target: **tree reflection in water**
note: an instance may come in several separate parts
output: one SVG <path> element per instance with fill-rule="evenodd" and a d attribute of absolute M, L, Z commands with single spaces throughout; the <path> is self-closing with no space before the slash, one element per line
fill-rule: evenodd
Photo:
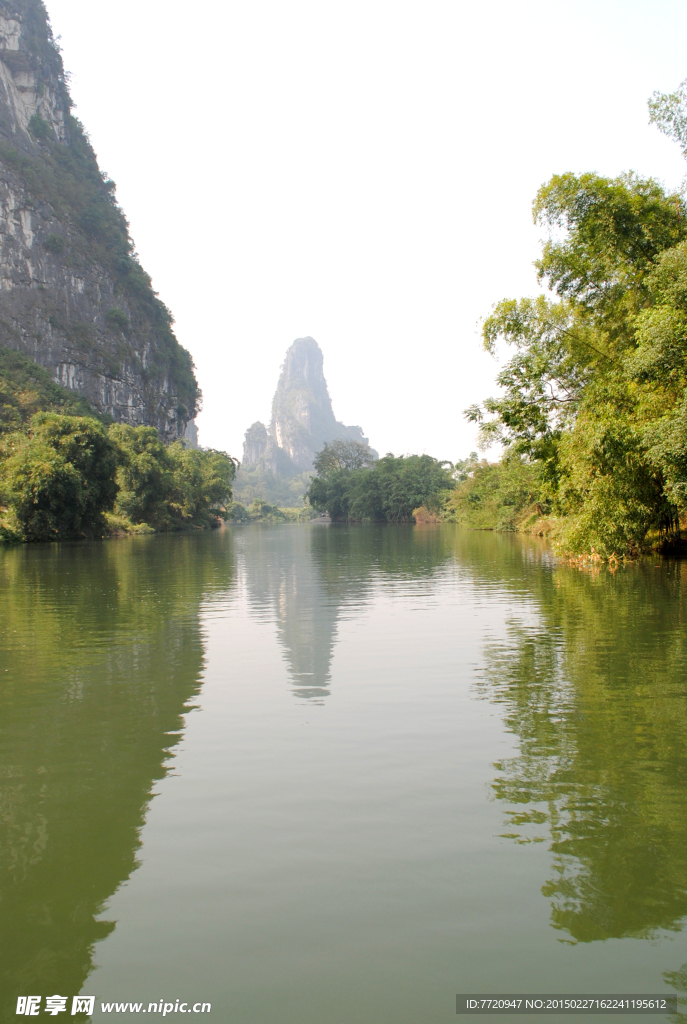
<path fill-rule="evenodd" d="M 162 778 L 191 700 L 198 693 L 204 654 L 198 614 L 202 598 L 232 587 L 231 534 L 227 530 L 221 552 L 202 535 L 141 538 L 115 542 L 22 548 L 3 552 L 0 561 L 0 905 L 3 911 L 0 938 L 1 1015 L 14 1018 L 17 995 L 79 992 L 91 970 L 94 943 L 111 933 L 116 923 L 98 919 L 107 900 L 136 867 L 139 836 L 155 780 Z"/>
<path fill-rule="evenodd" d="M 541 890 L 550 899 L 552 927 L 566 933 L 572 943 L 627 937 L 648 938 L 662 930 L 681 931 L 687 911 L 687 655 L 685 624 L 687 564 L 646 561 L 611 572 L 584 573 L 564 566 L 529 577 L 540 620 L 535 627 L 513 620 L 507 642 L 490 644 L 481 685 L 485 698 L 504 704 L 507 727 L 519 738 L 519 754 L 496 765 L 499 773 L 492 787 L 497 798 L 507 804 L 508 831 L 503 834 L 520 843 L 548 841 L 552 855 L 551 875 Z M 665 975 L 667 983 L 686 991 L 687 966 Z"/>

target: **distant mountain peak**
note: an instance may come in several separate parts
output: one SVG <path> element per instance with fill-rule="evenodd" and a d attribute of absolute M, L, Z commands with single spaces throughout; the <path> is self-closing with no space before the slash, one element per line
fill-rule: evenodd
<path fill-rule="evenodd" d="M 283 478 L 312 470 L 314 455 L 328 442 L 342 437 L 368 444 L 360 426 L 347 426 L 335 418 L 323 368 L 323 353 L 318 343 L 311 337 L 295 339 L 287 351 L 272 404 L 272 416 L 269 428 L 259 422 L 254 423 L 245 433 L 243 467 L 263 466 Z"/>

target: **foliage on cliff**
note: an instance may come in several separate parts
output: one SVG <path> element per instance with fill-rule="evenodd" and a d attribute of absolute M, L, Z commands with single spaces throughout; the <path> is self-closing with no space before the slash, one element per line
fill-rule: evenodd
<path fill-rule="evenodd" d="M 3 0 L 2 6 L 7 15 L 13 18 L 19 18 L 23 24 L 22 38 L 27 44 L 34 68 L 41 65 L 50 73 L 61 81 L 65 90 L 62 64 L 59 49 L 54 41 L 47 11 L 42 0 Z"/>
<path fill-rule="evenodd" d="M 507 465 L 532 464 L 531 478 L 539 485 L 532 497 L 558 518 L 560 549 L 575 554 L 622 555 L 641 550 L 651 536 L 673 541 L 687 512 L 687 210 L 683 196 L 666 192 L 657 182 L 628 173 L 613 180 L 593 174 L 555 176 L 539 192 L 534 204 L 534 220 L 553 231 L 536 264 L 539 277 L 557 296 L 499 302 L 483 327 L 484 346 L 493 353 L 501 342 L 514 347 L 515 353 L 497 376 L 503 394 L 467 411 L 468 419 L 480 422 L 483 444 L 499 441 L 505 446 Z M 474 473 L 473 492 L 486 472 Z"/>
<path fill-rule="evenodd" d="M 413 511 L 421 506 L 432 511 L 439 511 L 448 494 L 455 485 L 450 465 L 426 455 L 395 456 L 388 454 L 367 467 L 355 468 L 338 468 L 335 463 L 324 468 L 322 473 L 313 479 L 306 497 L 314 509 L 328 513 L 334 521 L 347 521 L 408 522 L 413 520 Z"/>
<path fill-rule="evenodd" d="M 87 399 L 67 390 L 53 380 L 49 372 L 21 353 L 0 347 L 0 434 L 21 429 L 37 411 L 51 411 L 100 418 Z"/>

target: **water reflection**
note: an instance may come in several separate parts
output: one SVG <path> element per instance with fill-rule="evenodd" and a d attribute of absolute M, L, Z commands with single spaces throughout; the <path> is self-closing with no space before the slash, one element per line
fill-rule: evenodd
<path fill-rule="evenodd" d="M 231 536 L 228 531 L 219 548 L 202 537 L 136 538 L 130 541 L 10 550 L 0 553 L 0 911 L 0 983 L 3 1013 L 13 1017 L 17 994 L 35 993 L 78 994 L 91 969 L 94 943 L 114 930 L 115 923 L 97 920 L 106 901 L 135 868 L 140 831 L 155 780 L 164 776 L 169 753 L 178 739 L 184 713 L 199 688 L 204 653 L 197 612 L 203 596 L 232 586 Z"/>
<path fill-rule="evenodd" d="M 543 882 L 555 935 L 569 943 L 652 935 L 664 929 L 679 931 L 687 914 L 687 781 L 684 604 L 685 569 L 643 565 L 598 577 L 555 567 L 545 547 L 518 538 L 466 533 L 454 527 L 283 527 L 228 530 L 212 535 L 142 538 L 120 543 L 22 549 L 0 555 L 0 909 L 2 920 L 0 980 L 8 1016 L 17 993 L 77 993 L 90 972 L 94 944 L 115 926 L 99 919 L 106 901 L 135 868 L 140 832 L 155 780 L 163 776 L 187 709 L 200 687 L 205 654 L 198 607 L 209 598 L 225 614 L 237 564 L 253 616 L 274 625 L 296 699 L 324 702 L 331 689 L 332 660 L 345 619 L 399 597 L 404 613 L 391 621 L 406 629 L 406 611 L 440 609 L 427 638 L 428 664 L 438 648 L 443 673 L 451 673 L 464 647 L 452 642 L 442 655 L 440 630 L 463 632 L 474 655 L 471 599 L 485 603 L 480 620 L 500 632 L 504 615 L 511 616 L 507 637 L 488 642 L 480 685 L 485 699 L 498 704 L 520 747 L 514 757 L 498 764 L 493 792 L 508 814 L 506 833 L 514 843 L 545 843 Z M 270 822 L 271 789 L 263 796 L 241 745 L 232 762 L 222 759 L 204 797 L 213 836 L 218 812 L 243 843 L 258 819 Z M 463 851 L 437 860 L 429 827 L 421 833 L 432 858 L 427 876 L 453 887 L 464 862 Z M 370 815 L 384 843 L 395 835 L 378 807 L 392 807 L 402 786 L 390 786 Z M 456 808 L 450 769 L 425 792 L 441 794 L 440 816 Z M 379 880 L 408 836 L 404 810 L 396 843 L 378 847 Z M 392 745 L 406 784 L 422 781 L 421 760 Z M 240 910 L 246 878 L 221 848 L 228 865 L 224 882 Z M 510 860 L 507 844 L 498 842 L 498 862 L 484 858 L 484 893 Z M 676 954 L 665 976 L 672 988 L 687 989 L 683 955 Z M 236 922 L 200 949 L 212 952 L 234 936 L 239 951 L 244 937 Z M 496 914 L 493 945 L 507 961 L 510 939 Z M 228 638 L 246 622 L 238 601 L 232 605 Z M 232 801 L 226 800 L 228 764 L 250 766 L 232 776 Z M 296 797 L 293 829 L 310 820 Z M 263 986 L 264 948 L 256 945 L 256 975 Z M 468 663 L 456 677 L 456 688 L 471 685 Z M 257 727 L 254 738 L 262 756 L 269 738 Z M 411 892 L 418 862 L 400 880 Z M 429 804 L 421 785 L 416 806 Z M 529 871 L 539 872 L 540 858 L 531 858 Z M 275 930 L 266 914 L 263 935 Z M 490 724 L 485 745 L 499 731 Z M 485 808 L 481 787 L 474 803 Z M 491 842 L 491 812 L 484 845 Z M 332 792 L 325 775 L 323 800 Z M 275 893 L 290 888 L 277 880 Z"/>
<path fill-rule="evenodd" d="M 496 765 L 495 796 L 509 805 L 507 835 L 519 843 L 547 841 L 552 854 L 551 873 L 542 890 L 551 902 L 551 924 L 576 943 L 623 937 L 651 937 L 661 929 L 679 931 L 687 914 L 687 748 L 685 744 L 687 717 L 685 606 L 687 566 L 680 563 L 658 567 L 651 560 L 616 573 L 585 574 L 566 568 L 528 575 L 529 590 L 541 617 L 537 626 L 513 620 L 507 642 L 490 644 L 482 686 L 489 699 L 505 704 L 507 727 L 519 737 L 519 754 Z"/>
<path fill-rule="evenodd" d="M 314 537 L 327 533 L 325 526 L 307 530 L 282 527 L 264 528 L 249 527 L 236 531 L 238 566 L 247 590 L 249 605 L 254 615 L 276 622 L 278 639 L 284 653 L 295 696 L 320 703 L 329 695 L 330 668 L 333 649 L 336 638 L 340 601 L 331 600 L 324 587 L 312 554 Z"/>
<path fill-rule="evenodd" d="M 378 582 L 428 579 L 450 558 L 452 549 L 450 536 L 438 529 L 415 530 L 411 527 L 366 526 L 362 528 L 316 524 L 307 529 L 283 527 L 247 528 L 236 531 L 237 560 L 253 614 L 262 619 L 276 622 L 278 640 L 283 650 L 295 698 L 321 704 L 330 694 L 331 664 L 341 618 L 361 611 L 369 601 L 372 587 Z"/>

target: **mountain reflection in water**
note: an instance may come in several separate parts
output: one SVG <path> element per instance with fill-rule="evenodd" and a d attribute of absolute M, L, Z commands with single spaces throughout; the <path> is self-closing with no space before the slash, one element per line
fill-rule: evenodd
<path fill-rule="evenodd" d="M 278 640 L 283 650 L 295 697 L 320 704 L 330 693 L 331 664 L 341 617 L 357 613 L 365 607 L 374 585 L 384 576 L 394 581 L 427 579 L 451 557 L 451 549 L 446 537 L 436 530 L 413 531 L 413 527 L 388 528 L 384 526 L 339 527 L 316 523 L 308 530 L 278 527 L 248 528 L 236 531 L 237 572 L 247 588 L 249 603 L 254 616 L 276 621 Z"/>

